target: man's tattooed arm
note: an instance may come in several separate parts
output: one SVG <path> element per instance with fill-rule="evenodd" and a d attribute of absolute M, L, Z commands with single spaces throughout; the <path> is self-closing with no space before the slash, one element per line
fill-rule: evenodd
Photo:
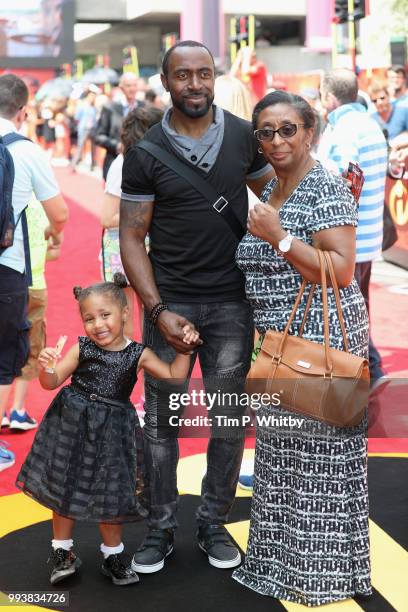
<path fill-rule="evenodd" d="M 154 202 L 133 202 L 121 199 L 120 206 L 120 230 L 119 228 L 121 260 L 128 279 L 134 290 L 138 293 L 148 312 L 152 309 L 154 305 L 161 301 L 159 293 L 156 285 L 151 264 L 146 252 L 144 241 L 150 226 L 153 210 Z"/>
<path fill-rule="evenodd" d="M 136 230 L 139 232 L 144 232 L 143 239 L 144 239 L 150 225 L 153 209 L 153 202 L 132 202 L 121 199 L 120 204 L 120 229 L 126 228 Z"/>

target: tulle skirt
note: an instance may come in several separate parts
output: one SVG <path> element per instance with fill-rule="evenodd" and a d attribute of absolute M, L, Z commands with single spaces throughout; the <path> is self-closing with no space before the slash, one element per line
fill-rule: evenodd
<path fill-rule="evenodd" d="M 142 433 L 136 412 L 130 401 L 113 405 L 99 399 L 95 401 L 79 393 L 70 386 L 66 386 L 57 394 L 45 415 L 36 434 L 32 447 L 16 480 L 17 487 L 40 503 L 61 515 L 69 518 L 111 523 L 118 523 L 139 520 L 147 515 L 142 499 Z"/>

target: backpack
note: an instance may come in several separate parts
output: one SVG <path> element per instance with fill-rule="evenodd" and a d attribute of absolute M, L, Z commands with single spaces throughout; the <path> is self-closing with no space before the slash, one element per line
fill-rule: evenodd
<path fill-rule="evenodd" d="M 14 243 L 14 235 L 16 226 L 25 210 L 21 212 L 16 222 L 14 219 L 14 211 L 12 203 L 12 194 L 14 179 L 14 165 L 12 157 L 8 149 L 8 145 L 19 140 L 31 140 L 15 132 L 12 132 L 0 138 L 0 255 Z"/>

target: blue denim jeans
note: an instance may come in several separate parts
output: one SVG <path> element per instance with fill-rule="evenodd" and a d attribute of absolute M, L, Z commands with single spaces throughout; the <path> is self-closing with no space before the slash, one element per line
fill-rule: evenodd
<path fill-rule="evenodd" d="M 190 374 L 198 355 L 205 392 L 241 393 L 249 367 L 253 342 L 253 331 L 252 312 L 248 303 L 243 300 L 235 302 L 197 304 L 193 303 L 168 303 L 169 310 L 185 317 L 194 324 L 200 333 L 203 343 L 192 356 Z M 177 387 L 145 375 L 145 407 L 144 448 L 146 477 L 146 492 L 150 508 L 149 527 L 162 529 L 169 528 L 175 529 L 178 525 L 176 516 L 178 499 L 176 472 L 179 455 L 177 435 L 173 428 L 163 426 L 168 416 L 170 393 L 187 391 L 188 383 Z M 214 433 L 214 426 L 207 448 L 207 470 L 202 482 L 201 503 L 197 511 L 197 520 L 199 525 L 214 523 L 219 524 L 225 523 L 234 500 L 244 445 L 244 427 L 234 427 L 232 432 L 227 427 Z M 164 361 L 169 362 L 174 359 L 175 351 L 165 342 L 160 333 L 145 316 L 144 329 L 144 341 Z M 240 416 L 244 410 L 238 402 L 228 408 L 228 415 Z M 223 411 L 223 406 L 213 406 L 212 412 Z"/>

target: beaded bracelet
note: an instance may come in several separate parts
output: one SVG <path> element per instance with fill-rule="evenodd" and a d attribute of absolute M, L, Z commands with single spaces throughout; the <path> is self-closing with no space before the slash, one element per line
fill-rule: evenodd
<path fill-rule="evenodd" d="M 168 306 L 162 302 L 159 302 L 151 309 L 149 317 L 153 325 L 156 325 L 159 316 L 163 311 L 168 310 Z"/>

